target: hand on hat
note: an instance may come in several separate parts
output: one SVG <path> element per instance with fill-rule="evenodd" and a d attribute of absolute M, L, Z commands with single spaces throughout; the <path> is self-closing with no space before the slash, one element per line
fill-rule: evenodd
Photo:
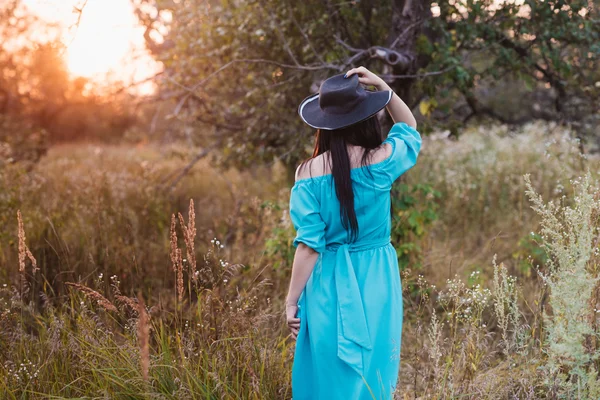
<path fill-rule="evenodd" d="M 380 91 L 385 90 L 391 90 L 391 89 L 384 80 L 363 66 L 359 66 L 361 67 L 350 69 L 345 75 L 345 79 L 353 75 L 353 74 L 357 74 L 359 78 L 359 82 L 366 85 L 371 85 L 376 87 L 376 89 Z"/>

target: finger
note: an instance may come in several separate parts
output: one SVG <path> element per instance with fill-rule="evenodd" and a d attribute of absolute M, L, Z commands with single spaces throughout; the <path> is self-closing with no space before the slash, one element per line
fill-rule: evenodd
<path fill-rule="evenodd" d="M 345 75 L 346 78 L 348 78 L 354 74 L 357 73 L 357 69 L 355 68 L 348 70 Z"/>
<path fill-rule="evenodd" d="M 300 319 L 298 318 L 288 318 L 287 321 L 288 324 L 293 323 L 300 323 Z"/>
<path fill-rule="evenodd" d="M 299 322 L 297 323 L 290 323 L 287 325 L 291 328 L 298 328 L 300 327 L 300 323 Z"/>
<path fill-rule="evenodd" d="M 347 78 L 356 73 L 359 77 L 359 82 L 365 84 L 371 84 L 372 78 L 370 75 L 370 71 L 366 69 L 367 68 L 360 66 L 362 67 L 355 68 L 348 71 L 345 76 Z"/>

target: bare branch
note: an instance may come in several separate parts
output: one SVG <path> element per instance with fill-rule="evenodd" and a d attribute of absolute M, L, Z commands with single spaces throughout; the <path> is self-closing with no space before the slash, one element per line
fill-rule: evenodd
<path fill-rule="evenodd" d="M 332 69 L 339 71 L 340 69 L 332 65 L 325 65 L 321 64 L 313 65 L 296 65 L 286 64 L 271 60 L 263 59 L 236 59 L 228 62 L 213 72 L 191 87 L 188 87 L 177 82 L 172 78 L 165 74 L 166 79 L 188 92 L 178 103 L 173 114 L 177 115 L 190 97 L 209 80 L 224 70 L 237 63 L 261 63 L 279 66 L 279 67 L 292 69 L 312 71 L 327 69 Z"/>
<path fill-rule="evenodd" d="M 73 13 L 77 14 L 77 18 L 74 24 L 69 27 L 69 30 L 74 28 L 74 32 L 72 37 L 68 44 L 65 45 L 62 52 L 60 53 L 64 53 L 71 45 L 75 39 L 80 25 L 83 12 L 86 6 L 87 6 L 88 0 L 84 0 L 80 5 L 74 5 L 73 8 Z"/>
<path fill-rule="evenodd" d="M 422 19 L 422 20 L 417 21 L 407 26 L 403 32 L 395 39 L 389 47 L 393 49 L 399 42 L 402 39 L 414 28 L 423 23 L 424 23 L 426 19 Z"/>
<path fill-rule="evenodd" d="M 277 17 L 273 15 L 273 13 L 269 10 L 270 17 L 271 21 L 275 22 L 275 29 L 282 43 L 285 50 L 296 66 L 299 66 L 300 64 L 290 48 L 289 44 L 280 28 Z M 259 2 L 259 4 L 263 10 L 264 11 L 265 11 L 264 6 L 263 8 L 261 2 Z"/>
<path fill-rule="evenodd" d="M 278 22 L 278 18 L 269 10 L 271 21 L 275 21 L 275 29 L 283 46 L 287 53 L 294 63 L 296 68 L 304 69 L 305 66 L 300 63 L 290 48 L 289 43 L 284 34 Z M 310 46 L 313 50 L 321 62 L 319 69 L 324 69 L 325 66 L 329 69 L 335 69 L 340 70 L 340 66 L 330 64 L 323 61 L 319 54 L 315 51 L 303 30 L 298 26 L 298 28 L 309 43 Z M 263 11 L 266 11 L 262 5 L 261 3 L 261 7 Z"/>
<path fill-rule="evenodd" d="M 118 89 L 114 92 L 111 94 L 114 95 L 119 94 L 125 91 L 134 87 L 151 81 L 154 80 L 164 74 L 164 71 L 160 71 L 153 75 L 138 81 L 132 82 L 129 84 Z"/>
<path fill-rule="evenodd" d="M 221 139 L 212 145 L 205 148 L 192 159 L 189 164 L 184 167 L 180 172 L 173 180 L 169 186 L 168 190 L 172 190 L 189 172 L 197 162 L 208 155 L 211 151 L 221 145 L 222 139 Z M 162 188 L 166 188 L 167 185 L 173 176 L 173 173 L 166 177 L 161 184 Z"/>
<path fill-rule="evenodd" d="M 73 6 L 73 12 L 78 14 L 77 20 L 75 24 L 76 27 L 79 27 L 80 23 L 84 8 L 87 6 L 88 0 L 84 0 L 82 4 L 79 6 Z"/>
<path fill-rule="evenodd" d="M 419 74 L 394 75 L 386 74 L 388 75 L 379 75 L 383 79 L 416 79 L 440 75 L 455 69 L 458 65 L 453 65 L 438 71 L 433 71 L 425 73 Z"/>
<path fill-rule="evenodd" d="M 287 11 L 292 21 L 296 27 L 298 29 L 313 52 L 314 54 L 321 63 L 326 64 L 326 63 L 322 57 L 317 51 L 310 40 L 308 36 L 304 31 L 296 19 L 293 13 L 293 10 L 290 10 L 290 5 L 289 1 L 286 1 L 287 9 Z"/>
<path fill-rule="evenodd" d="M 339 37 L 339 35 L 334 35 L 334 39 L 335 38 L 337 43 L 341 44 L 343 46 L 348 50 L 355 53 L 361 52 L 365 51 L 362 49 L 354 48 L 348 44 Z"/>

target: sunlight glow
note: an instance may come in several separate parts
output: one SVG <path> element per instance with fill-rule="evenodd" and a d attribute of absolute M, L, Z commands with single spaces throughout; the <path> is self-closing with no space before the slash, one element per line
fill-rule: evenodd
<path fill-rule="evenodd" d="M 144 29 L 139 23 L 134 13 L 130 0 L 88 0 L 80 15 L 73 7 L 79 7 L 85 2 L 80 0 L 24 0 L 30 9 L 44 20 L 59 25 L 64 31 L 61 41 L 67 46 L 65 61 L 71 75 L 84 77 L 99 83 L 118 80 L 128 83 L 140 81 L 151 76 L 160 70 L 160 66 L 146 51 L 143 37 Z M 141 91 L 149 92 L 147 87 Z"/>
<path fill-rule="evenodd" d="M 105 0 L 101 2 L 97 0 L 89 2 L 82 14 L 79 26 L 76 31 L 74 39 L 69 45 L 68 49 L 67 64 L 69 69 L 73 74 L 88 77 L 118 68 L 120 64 L 131 51 L 137 23 L 133 14 L 129 1 L 119 0 Z M 143 31 L 138 33 L 141 37 Z"/>

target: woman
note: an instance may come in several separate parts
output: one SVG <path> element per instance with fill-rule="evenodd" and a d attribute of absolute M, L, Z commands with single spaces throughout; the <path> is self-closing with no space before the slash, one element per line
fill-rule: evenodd
<path fill-rule="evenodd" d="M 416 163 L 421 144 L 414 117 L 407 106 L 382 79 L 362 66 L 323 81 L 318 94 L 306 98 L 299 107 L 299 114 L 306 123 L 317 130 L 313 157 L 300 165 L 296 172 L 296 181 L 291 191 L 290 215 L 297 233 L 294 243 L 296 249 L 286 307 L 287 322 L 293 337 L 297 340 L 292 374 L 292 400 L 338 400 L 392 399 L 399 371 L 403 311 L 401 285 L 396 252 L 390 242 L 391 222 L 390 190 L 393 182 Z M 376 113 L 386 107 L 395 123 L 387 138 L 383 140 Z M 374 86 L 378 91 L 366 91 L 361 84 Z"/>

